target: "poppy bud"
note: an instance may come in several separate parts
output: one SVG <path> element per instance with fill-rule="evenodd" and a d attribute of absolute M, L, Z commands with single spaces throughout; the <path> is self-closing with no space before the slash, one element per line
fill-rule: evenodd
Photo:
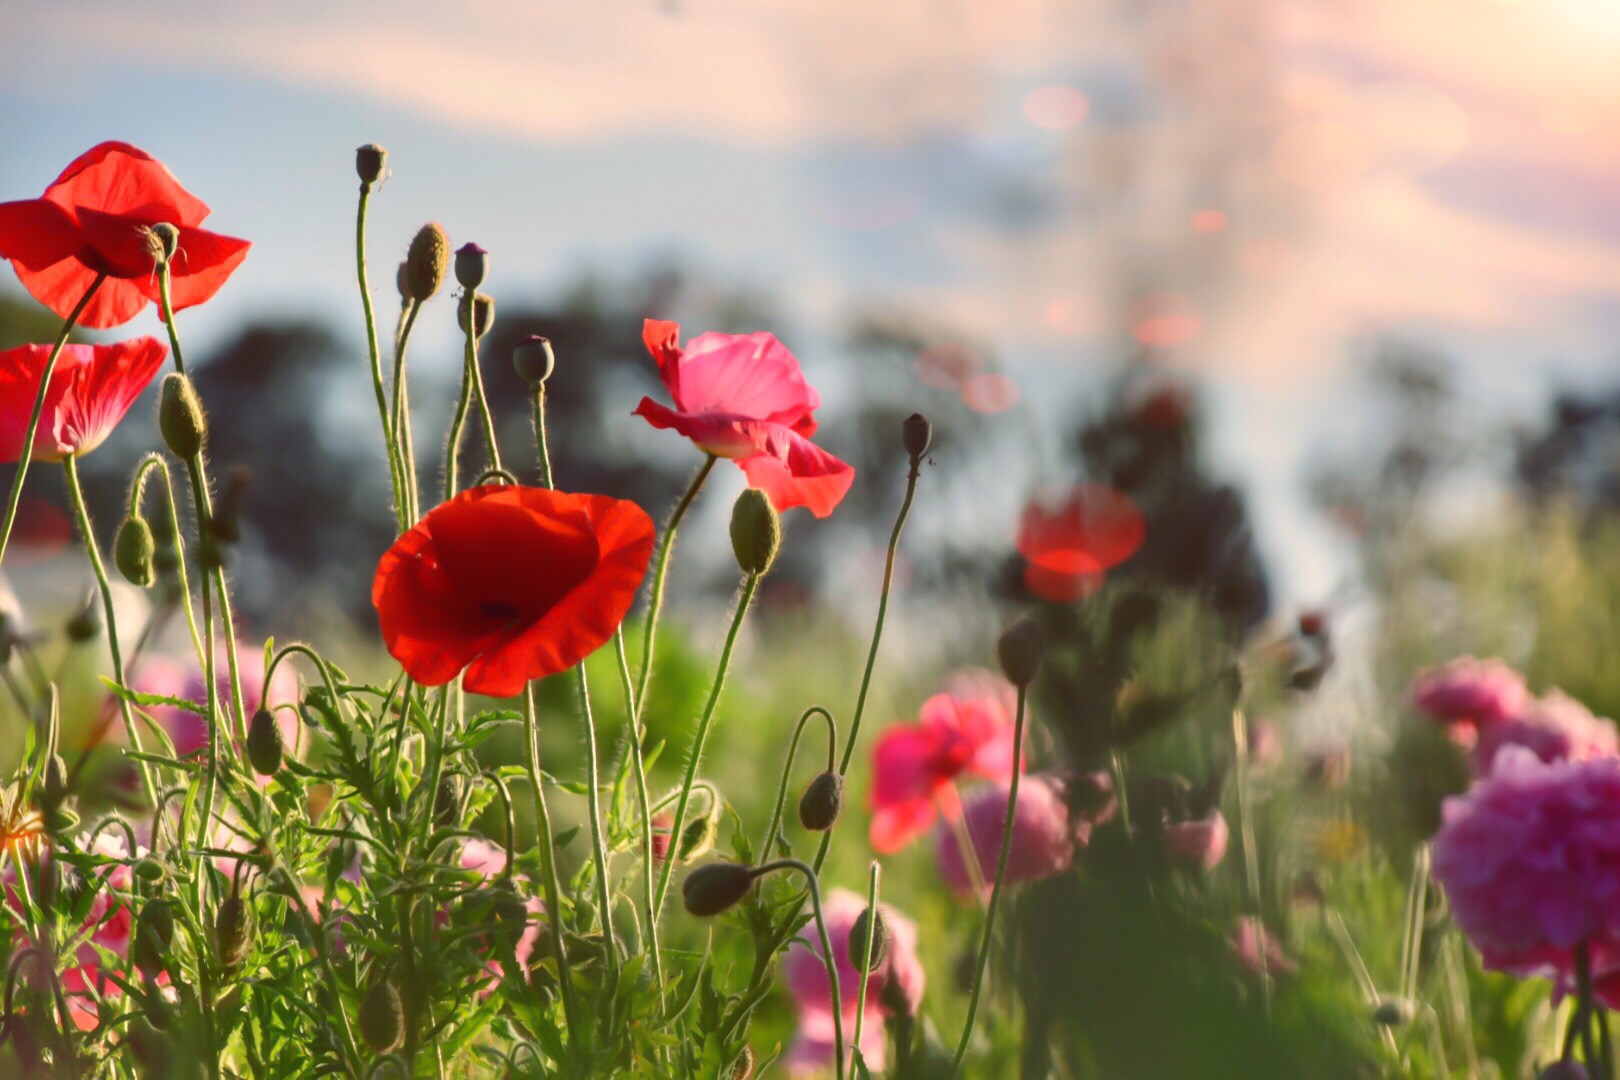
<path fill-rule="evenodd" d="M 179 249 L 179 229 L 171 223 L 161 222 L 148 228 L 145 233 L 149 252 L 157 266 L 168 265 Z"/>
<path fill-rule="evenodd" d="M 356 169 L 364 191 L 380 179 L 386 166 L 387 154 L 386 149 L 373 143 L 360 146 L 356 151 Z"/>
<path fill-rule="evenodd" d="M 136 514 L 126 518 L 120 527 L 115 540 L 114 550 L 115 562 L 120 572 L 128 582 L 141 588 L 150 587 L 155 580 L 154 556 L 155 552 L 155 541 L 150 525 L 143 516 Z"/>
<path fill-rule="evenodd" d="M 145 1016 L 138 1015 L 125 1029 L 129 1047 L 136 1061 L 144 1066 L 150 1076 L 170 1075 L 168 1046 L 164 1037 Z"/>
<path fill-rule="evenodd" d="M 388 1054 L 400 1045 L 404 1036 L 404 1011 L 400 994 L 391 982 L 385 979 L 373 984 L 362 999 L 359 1011 L 359 1026 L 366 1043 L 378 1054 Z"/>
<path fill-rule="evenodd" d="M 716 862 L 697 867 L 688 874 L 682 885 L 683 903 L 689 914 L 705 918 L 719 915 L 739 903 L 753 887 L 754 873 L 748 865 L 731 862 Z"/>
<path fill-rule="evenodd" d="M 1555 1061 L 1537 1074 L 1537 1080 L 1591 1080 L 1591 1073 L 1582 1064 L 1571 1059 Z"/>
<path fill-rule="evenodd" d="M 751 1080 L 756 1064 L 755 1054 L 749 1046 L 744 1046 L 743 1050 L 733 1064 L 727 1080 Z"/>
<path fill-rule="evenodd" d="M 473 304 L 476 314 L 476 337 L 481 338 L 488 334 L 493 325 L 495 304 L 494 299 L 486 294 L 469 292 L 463 296 L 458 305 L 458 325 L 464 333 L 468 330 L 467 313 L 469 303 Z"/>
<path fill-rule="evenodd" d="M 56 809 L 69 795 L 68 772 L 64 759 L 58 754 L 52 754 L 45 764 L 39 790 L 39 800 L 42 806 L 48 809 Z"/>
<path fill-rule="evenodd" d="M 188 376 L 175 372 L 167 375 L 162 383 L 159 416 L 160 430 L 167 446 L 178 458 L 189 461 L 201 451 L 205 440 L 206 424 L 203 409 L 194 387 Z"/>
<path fill-rule="evenodd" d="M 152 899 L 143 906 L 137 919 L 132 935 L 131 958 L 138 970 L 149 976 L 155 976 L 163 967 L 162 955 L 171 949 L 175 926 L 175 919 L 171 903 L 164 899 Z"/>
<path fill-rule="evenodd" d="M 423 226 L 411 241 L 406 262 L 405 293 L 412 300 L 423 302 L 435 295 L 443 285 L 448 268 L 450 254 L 449 241 L 442 227 L 435 222 Z"/>
<path fill-rule="evenodd" d="M 101 633 L 101 608 L 91 597 L 70 619 L 66 625 L 65 632 L 70 641 L 77 643 L 84 643 L 94 639 Z"/>
<path fill-rule="evenodd" d="M 139 859 L 132 870 L 137 880 L 147 885 L 152 885 L 160 883 L 167 877 L 167 870 L 162 862 L 150 857 Z"/>
<path fill-rule="evenodd" d="M 246 745 L 248 760 L 256 773 L 266 776 L 274 775 L 281 767 L 284 751 L 283 736 L 275 717 L 268 709 L 260 708 L 254 712 L 250 722 Z"/>
<path fill-rule="evenodd" d="M 913 413 L 903 421 L 902 428 L 904 448 L 913 461 L 920 460 L 927 452 L 931 444 L 932 430 L 931 422 L 920 413 Z"/>
<path fill-rule="evenodd" d="M 875 909 L 868 907 L 861 912 L 852 926 L 848 937 L 849 957 L 857 972 L 864 970 L 869 973 L 882 968 L 888 957 L 891 935 L 886 914 L 881 907 Z M 870 963 L 866 964 L 869 933 L 872 937 Z"/>
<path fill-rule="evenodd" d="M 683 829 L 677 857 L 684 862 L 695 860 L 713 849 L 718 838 L 719 816 L 719 806 L 717 805 L 710 813 L 687 824 Z"/>
<path fill-rule="evenodd" d="M 435 823 L 442 827 L 450 825 L 457 817 L 461 801 L 462 789 L 462 779 L 459 774 L 449 773 L 441 777 L 435 794 L 434 811 Z"/>
<path fill-rule="evenodd" d="M 1373 1013 L 1374 1023 L 1386 1027 L 1403 1027 L 1411 1022 L 1416 1012 L 1411 1002 L 1401 997 L 1387 996 L 1380 1000 Z"/>
<path fill-rule="evenodd" d="M 842 805 L 844 790 L 844 778 L 836 772 L 822 772 L 816 776 L 806 788 L 799 803 L 799 819 L 802 826 L 809 831 L 823 832 L 831 828 L 839 817 Z"/>
<path fill-rule="evenodd" d="M 1044 636 L 1036 623 L 1027 617 L 1022 617 L 1004 631 L 998 643 L 998 656 L 1004 675 L 1017 687 L 1027 687 L 1034 680 L 1043 660 L 1045 651 Z"/>
<path fill-rule="evenodd" d="M 513 365 L 520 379 L 532 386 L 543 383 L 548 379 L 554 369 L 554 355 L 551 343 L 547 338 L 537 335 L 528 335 L 518 341 L 513 350 Z"/>
<path fill-rule="evenodd" d="M 781 528 L 779 515 L 766 495 L 757 489 L 750 488 L 744 491 L 734 505 L 730 526 L 731 544 L 740 569 L 745 573 L 757 575 L 767 572 L 776 558 L 781 542 Z"/>
<path fill-rule="evenodd" d="M 231 895 L 220 904 L 214 923 L 214 945 L 218 959 L 226 968 L 233 968 L 240 964 L 247 954 L 252 935 L 251 914 L 246 902 L 239 895 Z"/>
<path fill-rule="evenodd" d="M 487 277 L 488 267 L 488 255 L 487 250 L 476 244 L 470 242 L 455 251 L 454 272 L 457 280 L 464 288 L 475 291 Z"/>

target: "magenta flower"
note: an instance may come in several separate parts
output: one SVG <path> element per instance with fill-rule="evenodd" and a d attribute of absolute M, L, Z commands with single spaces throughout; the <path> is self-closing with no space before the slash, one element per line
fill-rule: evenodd
<path fill-rule="evenodd" d="M 161 656 L 143 658 L 133 678 L 134 688 L 139 692 L 179 698 L 204 706 L 207 700 L 207 681 L 194 655 L 183 661 Z M 183 758 L 206 749 L 208 738 L 208 716 L 176 706 L 160 705 L 146 709 L 173 741 L 176 756 Z M 292 754 L 299 745 L 302 725 L 289 709 L 279 707 L 298 702 L 297 678 L 293 668 L 285 664 L 278 665 L 267 707 L 274 710 L 287 752 Z M 249 716 L 259 708 L 264 671 L 263 649 L 242 641 L 236 650 L 245 708 Z M 215 672 L 222 722 L 228 727 L 234 722 L 227 651 L 222 643 L 216 650 Z"/>
<path fill-rule="evenodd" d="M 1217 809 L 1213 809 L 1203 818 L 1165 824 L 1162 833 L 1165 852 L 1172 862 L 1185 868 L 1207 871 L 1216 868 L 1225 857 L 1229 841 L 1229 827 L 1223 814 Z"/>
<path fill-rule="evenodd" d="M 883 854 L 896 852 L 927 831 L 941 807 L 950 814 L 959 812 L 954 781 L 965 773 L 999 781 L 1012 776 L 1013 719 L 998 695 L 961 697 L 942 692 L 925 701 L 916 723 L 893 724 L 882 732 L 873 747 L 873 781 L 868 801 L 874 812 L 868 835 L 874 848 Z"/>
<path fill-rule="evenodd" d="M 681 348 L 677 323 L 650 319 L 644 325 L 644 341 L 658 365 L 659 375 L 673 402 L 673 409 L 645 396 L 634 412 L 656 428 L 676 430 L 709 454 L 735 460 L 752 486 L 764 492 L 779 511 L 805 505 L 816 517 L 828 516 L 848 491 L 854 477 L 854 468 L 810 442 L 817 425 L 812 413 L 820 406 L 820 395 L 808 384 L 794 355 L 769 332 L 744 335 L 705 333 Z"/>
<path fill-rule="evenodd" d="M 1294 974 L 1297 970 L 1297 964 L 1286 955 L 1278 942 L 1253 915 L 1239 918 L 1230 941 L 1232 954 L 1242 968 L 1252 975 L 1260 976 L 1263 972 L 1272 976 Z M 1264 959 L 1263 969 L 1261 961 L 1263 955 Z"/>
<path fill-rule="evenodd" d="M 1583 705 L 1556 689 L 1536 701 L 1531 701 L 1520 713 L 1480 726 L 1473 759 L 1476 776 L 1488 773 L 1499 751 L 1508 746 L 1521 746 L 1531 751 L 1542 761 L 1578 760 L 1620 753 L 1615 726 L 1611 721 L 1597 718 Z"/>
<path fill-rule="evenodd" d="M 1060 786 L 1045 776 L 1032 775 L 1020 783 L 1013 821 L 1013 832 L 1005 879 L 1008 884 L 1035 881 L 1066 871 L 1072 865 L 1076 848 L 1088 842 L 1092 825 L 1086 818 L 1072 824 Z M 963 819 L 985 886 L 989 890 L 999 860 L 1010 786 L 1006 780 L 978 787 L 963 803 Z M 972 877 L 957 833 L 949 823 L 941 822 L 935 828 L 936 858 L 941 877 L 959 895 L 972 895 Z"/>
<path fill-rule="evenodd" d="M 797 1077 L 824 1074 L 832 1070 L 836 1049 L 836 1033 L 831 1010 L 804 1010 L 799 1013 L 794 1037 L 780 1060 L 787 1075 Z M 869 998 L 866 1017 L 861 1034 L 861 1048 L 864 1060 L 870 1069 L 880 1073 L 887 1065 L 887 1038 L 882 1011 L 872 1005 Z M 853 1039 L 853 1029 L 846 1024 L 845 1039 Z"/>
<path fill-rule="evenodd" d="M 1543 974 L 1563 983 L 1573 976 L 1575 946 L 1592 941 L 1600 954 L 1614 952 L 1620 932 L 1620 758 L 1607 756 L 1578 761 L 1542 762 L 1525 746 L 1506 746 L 1496 755 L 1493 770 L 1467 793 L 1444 801 L 1442 826 L 1433 841 L 1434 873 L 1446 889 L 1454 918 L 1481 953 L 1486 968 L 1524 975 Z"/>
<path fill-rule="evenodd" d="M 506 871 L 507 861 L 504 848 L 479 838 L 466 838 L 459 857 L 462 868 L 480 873 L 487 882 L 493 882 Z M 539 917 L 544 911 L 543 902 L 531 892 L 524 901 L 529 917 L 527 923 L 514 948 L 515 957 L 525 970 L 541 932 Z M 500 967 L 492 960 L 488 968 L 498 976 Z"/>
<path fill-rule="evenodd" d="M 1530 695 L 1522 676 L 1498 659 L 1481 660 L 1466 655 L 1419 672 L 1413 679 L 1410 692 L 1413 704 L 1418 710 L 1443 723 L 1477 727 L 1516 715 L 1530 705 Z"/>

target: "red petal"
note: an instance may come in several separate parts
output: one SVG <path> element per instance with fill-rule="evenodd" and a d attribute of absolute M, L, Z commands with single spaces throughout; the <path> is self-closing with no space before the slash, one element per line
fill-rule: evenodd
<path fill-rule="evenodd" d="M 65 318 L 72 312 L 96 278 L 97 272 L 76 258 L 64 260 L 39 271 L 18 269 L 19 280 L 32 296 L 59 316 Z M 122 325 L 142 312 L 150 301 L 133 281 L 108 277 L 81 313 L 78 324 L 86 328 L 103 329 Z"/>
<path fill-rule="evenodd" d="M 75 369 L 55 420 L 54 431 L 60 449 L 77 455 L 88 453 L 103 442 L 162 368 L 168 354 L 168 347 L 151 336 L 120 343 L 93 346 L 88 362 Z"/>
<path fill-rule="evenodd" d="M 1135 553 L 1146 537 L 1146 518 L 1128 497 L 1102 484 L 1083 484 L 1076 486 L 1057 507 L 1032 503 L 1023 513 L 1016 545 L 1021 555 L 1042 569 L 1073 575 L 1093 573 L 1114 567 Z"/>
<path fill-rule="evenodd" d="M 746 458 L 763 452 L 769 442 L 773 425 L 719 414 L 688 414 L 671 409 L 645 396 L 632 414 L 644 417 L 653 427 L 663 430 L 674 430 L 691 440 L 704 451 L 724 458 Z"/>
<path fill-rule="evenodd" d="M 167 221 L 178 226 L 196 226 L 209 215 L 208 206 L 185 190 L 164 165 L 142 150 L 122 142 L 104 142 L 93 148 L 69 165 L 45 192 L 45 197 L 71 211 L 83 207 L 108 213 L 141 216 L 152 222 Z"/>
<path fill-rule="evenodd" d="M 869 829 L 869 839 L 873 848 L 881 854 L 895 854 L 916 838 L 926 833 L 932 825 L 936 815 L 933 803 L 926 800 L 919 801 L 881 808 L 874 812 Z"/>
<path fill-rule="evenodd" d="M 205 302 L 213 297 L 244 259 L 251 245 L 248 241 L 193 228 L 181 228 L 179 244 L 171 271 L 171 300 L 174 310 L 179 311 Z M 157 283 L 143 283 L 143 289 L 154 300 L 158 299 Z"/>
<path fill-rule="evenodd" d="M 764 492 L 779 511 L 805 505 L 818 519 L 828 516 L 842 499 L 853 483 L 855 469 L 790 429 L 779 428 L 773 441 L 777 450 L 746 458 L 738 462 L 751 486 Z"/>
<path fill-rule="evenodd" d="M 83 240 L 71 215 L 56 204 L 44 199 L 0 203 L 0 255 L 13 261 L 20 272 L 25 268 L 36 271 L 77 255 L 83 247 Z"/>

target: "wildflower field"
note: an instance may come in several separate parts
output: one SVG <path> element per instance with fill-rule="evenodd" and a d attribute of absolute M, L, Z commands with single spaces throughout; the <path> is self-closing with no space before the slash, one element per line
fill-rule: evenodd
<path fill-rule="evenodd" d="M 1520 485 L 1480 527 L 1437 529 L 1430 514 L 1453 463 L 1442 370 L 1423 356 L 1386 355 L 1379 376 L 1395 417 L 1349 466 L 1319 471 L 1316 500 L 1350 538 L 1344 586 L 1309 603 L 1277 602 L 1242 493 L 1213 470 L 1198 381 L 1144 351 L 1095 388 L 1065 450 L 1020 473 L 994 457 L 996 399 L 1017 387 L 972 354 L 870 327 L 873 348 L 906 354 L 908 382 L 864 370 L 825 407 L 812 352 L 744 306 L 590 298 L 550 317 L 503 315 L 501 238 L 376 225 L 411 158 L 368 143 L 328 170 L 353 232 L 352 288 L 335 299 L 360 347 L 333 349 L 347 389 L 294 398 L 259 354 L 292 368 L 327 346 L 265 330 L 200 363 L 188 353 L 188 323 L 222 302 L 258 253 L 308 240 L 258 228 L 229 188 L 195 193 L 146 149 L 107 140 L 0 201 L 0 253 L 15 274 L 0 341 L 0 732 L 0 959 L 5 965 L 0 1076 L 105 1077 L 1064 1077 L 1614 1077 L 1620 985 L 1620 736 L 1620 541 L 1611 496 L 1579 497 L 1574 435 L 1598 413 L 1559 412 L 1549 433 L 1521 439 Z M 1184 325 L 1159 312 L 1138 342 Z"/>

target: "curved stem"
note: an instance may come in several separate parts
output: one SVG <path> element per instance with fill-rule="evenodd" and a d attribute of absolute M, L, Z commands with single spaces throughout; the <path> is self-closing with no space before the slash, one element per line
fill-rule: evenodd
<path fill-rule="evenodd" d="M 374 311 L 369 285 L 365 241 L 368 204 L 373 184 L 363 181 L 360 186 L 356 224 L 356 258 L 358 282 L 362 301 L 373 384 L 391 477 L 396 517 L 401 532 L 406 528 L 407 507 L 401 480 L 387 393 L 385 386 Z"/>
<path fill-rule="evenodd" d="M 584 1030 L 577 1027 L 579 1019 L 571 970 L 568 963 L 562 928 L 563 913 L 561 885 L 556 865 L 556 855 L 550 817 L 545 799 L 539 746 L 534 688 L 531 683 L 524 691 L 524 724 L 527 772 L 533 794 L 537 833 L 536 844 L 541 863 L 542 881 L 547 908 L 547 923 L 558 968 L 558 979 L 564 1008 L 566 1029 L 571 1039 L 574 1032 Z"/>
<path fill-rule="evenodd" d="M 403 313 L 401 328 L 396 341 L 393 371 L 393 452 L 396 456 L 407 507 L 403 525 L 408 528 L 418 517 L 419 486 L 417 480 L 413 433 L 411 421 L 407 372 L 407 345 L 421 306 L 421 301 L 412 299 Z"/>
<path fill-rule="evenodd" d="M 627 725 L 626 737 L 634 770 L 641 823 L 641 851 L 643 868 L 644 904 L 647 923 L 647 937 L 652 957 L 655 977 L 662 995 L 664 979 L 654 892 L 655 867 L 652 842 L 653 832 L 642 746 L 643 737 L 638 721 L 633 687 L 622 635 L 619 631 L 614 640 L 617 664 L 626 701 Z"/>
<path fill-rule="evenodd" d="M 869 912 L 867 924 L 868 929 L 862 963 L 857 974 L 860 980 L 857 999 L 857 1007 L 852 1046 L 856 1055 L 860 1053 L 866 1005 L 868 986 L 873 965 L 873 951 L 877 935 L 873 932 L 877 918 L 881 865 L 874 859 L 870 865 L 867 911 Z"/>
<path fill-rule="evenodd" d="M 764 858 L 770 855 L 781 826 L 791 774 L 805 726 L 812 717 L 819 715 L 825 720 L 828 734 L 827 771 L 831 772 L 834 766 L 837 743 L 836 723 L 830 711 L 820 705 L 814 705 L 805 710 L 796 724 L 784 765 L 770 824 L 764 836 L 759 851 L 759 857 Z"/>
<path fill-rule="evenodd" d="M 608 866 L 600 806 L 600 785 L 597 737 L 589 696 L 589 687 L 583 659 L 575 668 L 581 709 L 584 722 L 587 759 L 588 814 L 593 844 L 593 856 L 598 884 L 599 913 L 604 936 L 604 950 L 610 975 L 616 981 L 619 968 L 618 944 L 613 928 L 611 883 L 608 877 Z"/>
<path fill-rule="evenodd" d="M 479 410 L 488 451 L 488 462 L 494 470 L 503 470 L 493 417 L 486 395 L 479 362 L 478 341 L 475 325 L 475 296 L 468 294 L 468 327 L 466 332 L 465 361 L 474 396 Z"/>
<path fill-rule="evenodd" d="M 721 654 L 716 673 L 688 758 L 686 771 L 671 827 L 671 846 L 661 872 L 655 898 L 653 915 L 656 919 L 666 895 L 672 870 L 678 860 L 680 840 L 693 784 L 739 632 L 760 580 L 760 575 L 751 572 L 745 580 Z"/>
<path fill-rule="evenodd" d="M 34 403 L 21 446 L 3 523 L 0 527 L 0 562 L 2 564 L 16 517 L 25 480 L 33 455 L 33 448 L 51 379 L 60 355 L 84 310 L 107 277 L 105 273 L 97 275 L 62 324 L 42 372 Z"/>
<path fill-rule="evenodd" d="M 1010 783 L 995 877 L 985 915 L 984 927 L 975 968 L 975 973 L 966 1021 L 952 1061 L 951 1076 L 958 1075 L 970 1040 L 982 992 L 984 975 L 993 938 L 996 914 L 1004 884 L 1011 848 L 1021 771 L 1015 768 Z M 1027 686 L 1019 686 L 1018 691 L 1012 761 L 1021 762 L 1025 724 Z"/>
<path fill-rule="evenodd" d="M 1232 715 L 1237 810 L 1248 902 L 1257 927 L 1261 925 L 1262 912 L 1261 881 L 1252 811 L 1249 805 L 1249 754 L 1247 724 L 1242 709 L 1234 708 Z M 1259 970 L 1263 1010 L 1269 1015 L 1271 1005 L 1272 981 L 1264 945 L 1256 950 Z M 1407 964 L 1403 954 L 1402 963 L 1403 996 L 1407 993 L 1404 984 Z M 1403 949 L 1410 940 L 1409 932 L 1403 939 Z"/>
<path fill-rule="evenodd" d="M 79 481 L 75 456 L 69 455 L 62 459 L 67 488 L 88 557 L 97 581 L 102 599 L 106 634 L 113 664 L 114 677 L 120 687 L 127 689 L 122 654 L 110 584 Z M 130 703 L 124 695 L 119 694 L 119 705 L 127 737 L 137 753 L 143 750 Z M 137 762 L 148 804 L 156 803 L 157 794 L 148 762 L 143 758 Z"/>
<path fill-rule="evenodd" d="M 666 524 L 658 547 L 657 562 L 643 630 L 643 655 L 637 680 L 635 699 L 639 711 L 644 711 L 648 684 L 650 678 L 657 623 L 662 603 L 670 556 L 677 529 L 718 459 L 711 453 L 695 474 Z"/>
<path fill-rule="evenodd" d="M 447 435 L 444 465 L 443 490 L 443 499 L 447 501 L 456 493 L 458 478 L 460 445 L 471 402 L 473 368 L 470 362 L 464 363 L 460 391 Z"/>
<path fill-rule="evenodd" d="M 835 1072 L 838 1080 L 843 1080 L 846 1070 L 847 1050 L 843 1032 L 841 991 L 837 964 L 824 918 L 817 873 L 811 866 L 797 859 L 782 859 L 763 864 L 754 871 L 755 878 L 779 869 L 795 869 L 805 877 L 821 944 L 821 957 L 829 979 L 835 1038 Z"/>

